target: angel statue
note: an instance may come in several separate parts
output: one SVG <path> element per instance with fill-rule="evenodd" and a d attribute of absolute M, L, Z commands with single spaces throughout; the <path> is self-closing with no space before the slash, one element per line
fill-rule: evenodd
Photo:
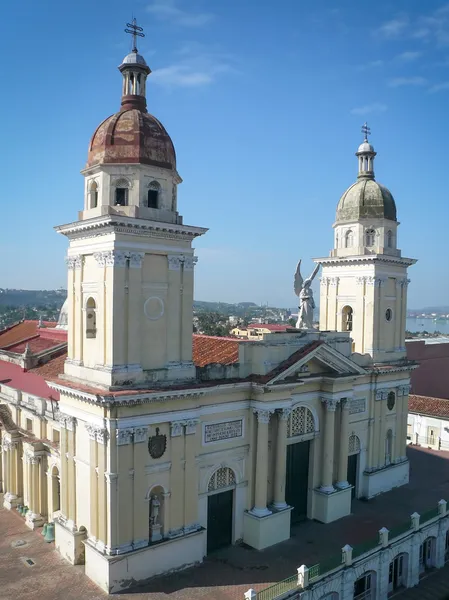
<path fill-rule="evenodd" d="M 294 279 L 294 289 L 295 293 L 299 298 L 299 306 L 298 319 L 296 324 L 296 328 L 305 330 L 313 328 L 313 312 L 315 308 L 315 303 L 313 297 L 313 292 L 311 288 L 311 284 L 321 265 L 317 265 L 310 277 L 305 280 L 304 281 L 300 271 L 301 261 L 300 259 L 297 266 Z"/>

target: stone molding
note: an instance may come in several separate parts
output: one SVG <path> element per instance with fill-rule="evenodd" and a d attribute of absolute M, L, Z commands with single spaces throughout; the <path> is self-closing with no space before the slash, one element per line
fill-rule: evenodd
<path fill-rule="evenodd" d="M 399 386 L 398 389 L 397 395 L 400 396 L 406 396 L 410 393 L 411 389 L 411 385 L 402 385 L 404 386 Z"/>
<path fill-rule="evenodd" d="M 264 409 L 253 408 L 253 412 L 257 417 L 258 423 L 263 424 L 268 424 L 270 420 L 270 417 L 274 410 L 270 410 Z"/>
<path fill-rule="evenodd" d="M 74 431 L 75 428 L 77 424 L 77 422 L 76 418 L 61 412 L 58 415 L 57 419 L 59 422 L 62 428 L 64 428 L 70 431 Z"/>
<path fill-rule="evenodd" d="M 320 280 L 321 285 L 328 285 L 332 287 L 336 287 L 338 284 L 340 279 L 341 278 L 333 276 L 335 277 L 321 277 Z"/>
<path fill-rule="evenodd" d="M 196 256 L 186 256 L 182 254 L 178 254 L 176 255 L 170 255 L 167 257 L 168 259 L 169 270 L 173 270 L 178 271 L 181 269 L 181 263 L 184 267 L 184 270 L 193 270 L 196 263 L 198 259 Z"/>
<path fill-rule="evenodd" d="M 379 401 L 386 400 L 388 395 L 388 391 L 382 390 L 377 390 L 376 393 L 376 401 Z"/>
<path fill-rule="evenodd" d="M 76 255 L 72 256 L 67 256 L 65 260 L 67 265 L 68 270 L 76 270 L 81 268 L 84 262 L 84 256 L 82 255 Z"/>
<path fill-rule="evenodd" d="M 107 429 L 90 424 L 85 424 L 85 428 L 89 434 L 89 438 L 94 441 L 96 440 L 98 443 L 105 444 L 109 436 Z"/>
<path fill-rule="evenodd" d="M 105 481 L 109 484 L 114 481 L 118 480 L 118 476 L 119 477 L 118 473 L 104 472 Z"/>
<path fill-rule="evenodd" d="M 116 443 L 118 446 L 125 445 L 133 443 L 141 443 L 147 441 L 148 433 L 148 427 L 144 426 L 139 427 L 119 429 L 116 430 Z"/>
<path fill-rule="evenodd" d="M 185 426 L 185 435 L 189 435 L 196 434 L 196 426 L 200 423 L 200 419 L 187 419 L 185 420 L 175 421 L 170 423 L 171 429 L 171 437 L 177 437 L 183 435 Z"/>
<path fill-rule="evenodd" d="M 186 426 L 185 433 L 187 435 L 196 434 L 196 427 L 199 422 L 200 422 L 199 419 L 190 419 L 185 422 L 185 428 Z"/>
<path fill-rule="evenodd" d="M 328 398 L 321 398 L 321 402 L 325 405 L 327 411 L 331 412 L 335 412 L 336 410 L 337 405 L 340 401 L 340 399 Z"/>
<path fill-rule="evenodd" d="M 293 409 L 291 408 L 283 408 L 277 411 L 276 411 L 280 420 L 287 421 L 290 417 Z"/>

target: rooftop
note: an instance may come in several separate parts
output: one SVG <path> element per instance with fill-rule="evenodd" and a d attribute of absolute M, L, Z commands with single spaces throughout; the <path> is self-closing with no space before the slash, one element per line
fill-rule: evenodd
<path fill-rule="evenodd" d="M 421 513 L 435 507 L 440 499 L 449 498 L 449 453 L 408 447 L 407 451 L 411 466 L 411 483 L 368 501 L 353 500 L 352 515 L 326 525 L 310 520 L 293 527 L 291 539 L 260 552 L 244 546 L 234 546 L 218 551 L 207 558 L 201 566 L 155 579 L 145 586 L 120 595 L 120 600 L 197 600 L 212 597 L 216 600 L 242 600 L 246 591 L 251 587 L 257 591 L 295 574 L 297 567 L 303 564 L 311 566 L 339 553 L 345 544 L 354 544 L 376 537 L 379 529 L 384 526 L 388 528 L 405 523 L 413 512 Z M 28 530 L 20 516 L 0 507 L 0 586 L 2 590 L 2 600 L 35 600 L 37 595 L 42 600 L 102 600 L 107 596 L 84 575 L 82 567 L 70 567 L 54 550 L 53 544 L 46 544 L 39 532 Z M 23 550 L 11 548 L 11 542 L 20 539 L 27 543 L 26 556 L 31 556 L 36 563 L 31 570 L 22 562 Z"/>
<path fill-rule="evenodd" d="M 444 419 L 449 418 L 449 400 L 445 399 L 416 395 L 409 395 L 409 413 L 414 413 L 442 418 Z"/>

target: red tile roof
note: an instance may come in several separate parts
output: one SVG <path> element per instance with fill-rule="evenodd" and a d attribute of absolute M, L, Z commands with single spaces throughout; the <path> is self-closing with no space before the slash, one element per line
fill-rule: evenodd
<path fill-rule="evenodd" d="M 53 358 L 44 364 L 29 370 L 30 373 L 33 373 L 42 377 L 45 379 L 49 379 L 57 377 L 64 372 L 64 363 L 67 357 L 67 353 L 65 352 L 58 356 Z"/>
<path fill-rule="evenodd" d="M 7 351 L 22 354 L 25 350 L 26 346 L 28 345 L 31 352 L 37 354 L 44 351 L 54 347 L 60 344 L 64 343 L 64 340 L 46 339 L 39 336 L 34 337 L 29 340 L 14 345 L 8 346 Z"/>
<path fill-rule="evenodd" d="M 49 388 L 42 375 L 34 370 L 26 372 L 18 365 L 8 362 L 0 361 L 0 383 L 18 390 L 43 398 L 48 399 L 59 400 L 59 393 Z M 49 361 L 46 366 L 53 361 Z"/>
<path fill-rule="evenodd" d="M 45 329 L 38 329 L 38 320 L 24 320 L 0 331 L 0 349 L 5 349 L 10 350 L 11 347 L 39 335 L 41 331 L 45 331 Z M 57 324 L 54 322 L 43 322 L 46 328 L 54 328 Z"/>
<path fill-rule="evenodd" d="M 235 338 L 210 336 L 197 334 L 193 334 L 193 362 L 198 367 L 203 367 L 210 363 L 230 364 L 237 363 L 239 358 L 239 345 L 242 341 Z"/>
<path fill-rule="evenodd" d="M 431 397 L 415 395 L 409 395 L 409 412 L 438 417 L 443 418 L 449 418 L 449 400 Z"/>
<path fill-rule="evenodd" d="M 281 332 L 285 332 L 285 331 L 294 329 L 295 328 L 290 325 L 274 324 L 260 324 L 255 323 L 247 325 L 247 329 L 252 329 L 256 328 L 261 329 L 266 329 L 270 331 L 277 332 L 275 331 Z"/>
<path fill-rule="evenodd" d="M 256 376 L 257 380 L 262 383 L 266 383 L 273 379 L 281 373 L 293 365 L 308 354 L 324 343 L 325 342 L 317 340 L 319 341 L 314 341 L 307 344 L 295 352 L 271 371 L 263 376 Z"/>

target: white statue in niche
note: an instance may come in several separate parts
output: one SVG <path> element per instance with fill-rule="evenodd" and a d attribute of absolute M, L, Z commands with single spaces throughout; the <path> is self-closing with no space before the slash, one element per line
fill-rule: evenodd
<path fill-rule="evenodd" d="M 160 512 L 160 508 L 161 504 L 157 495 L 152 495 L 150 499 L 150 541 L 154 542 L 158 541 L 162 539 L 161 528 L 162 530 L 162 524 L 158 522 Z"/>
<path fill-rule="evenodd" d="M 298 319 L 296 324 L 296 328 L 306 330 L 313 329 L 313 312 L 315 308 L 315 303 L 313 297 L 313 292 L 311 288 L 311 285 L 321 265 L 317 265 L 310 277 L 305 280 L 304 281 L 300 271 L 301 261 L 300 259 L 297 266 L 294 279 L 294 289 L 295 293 L 299 298 L 299 304 Z"/>

